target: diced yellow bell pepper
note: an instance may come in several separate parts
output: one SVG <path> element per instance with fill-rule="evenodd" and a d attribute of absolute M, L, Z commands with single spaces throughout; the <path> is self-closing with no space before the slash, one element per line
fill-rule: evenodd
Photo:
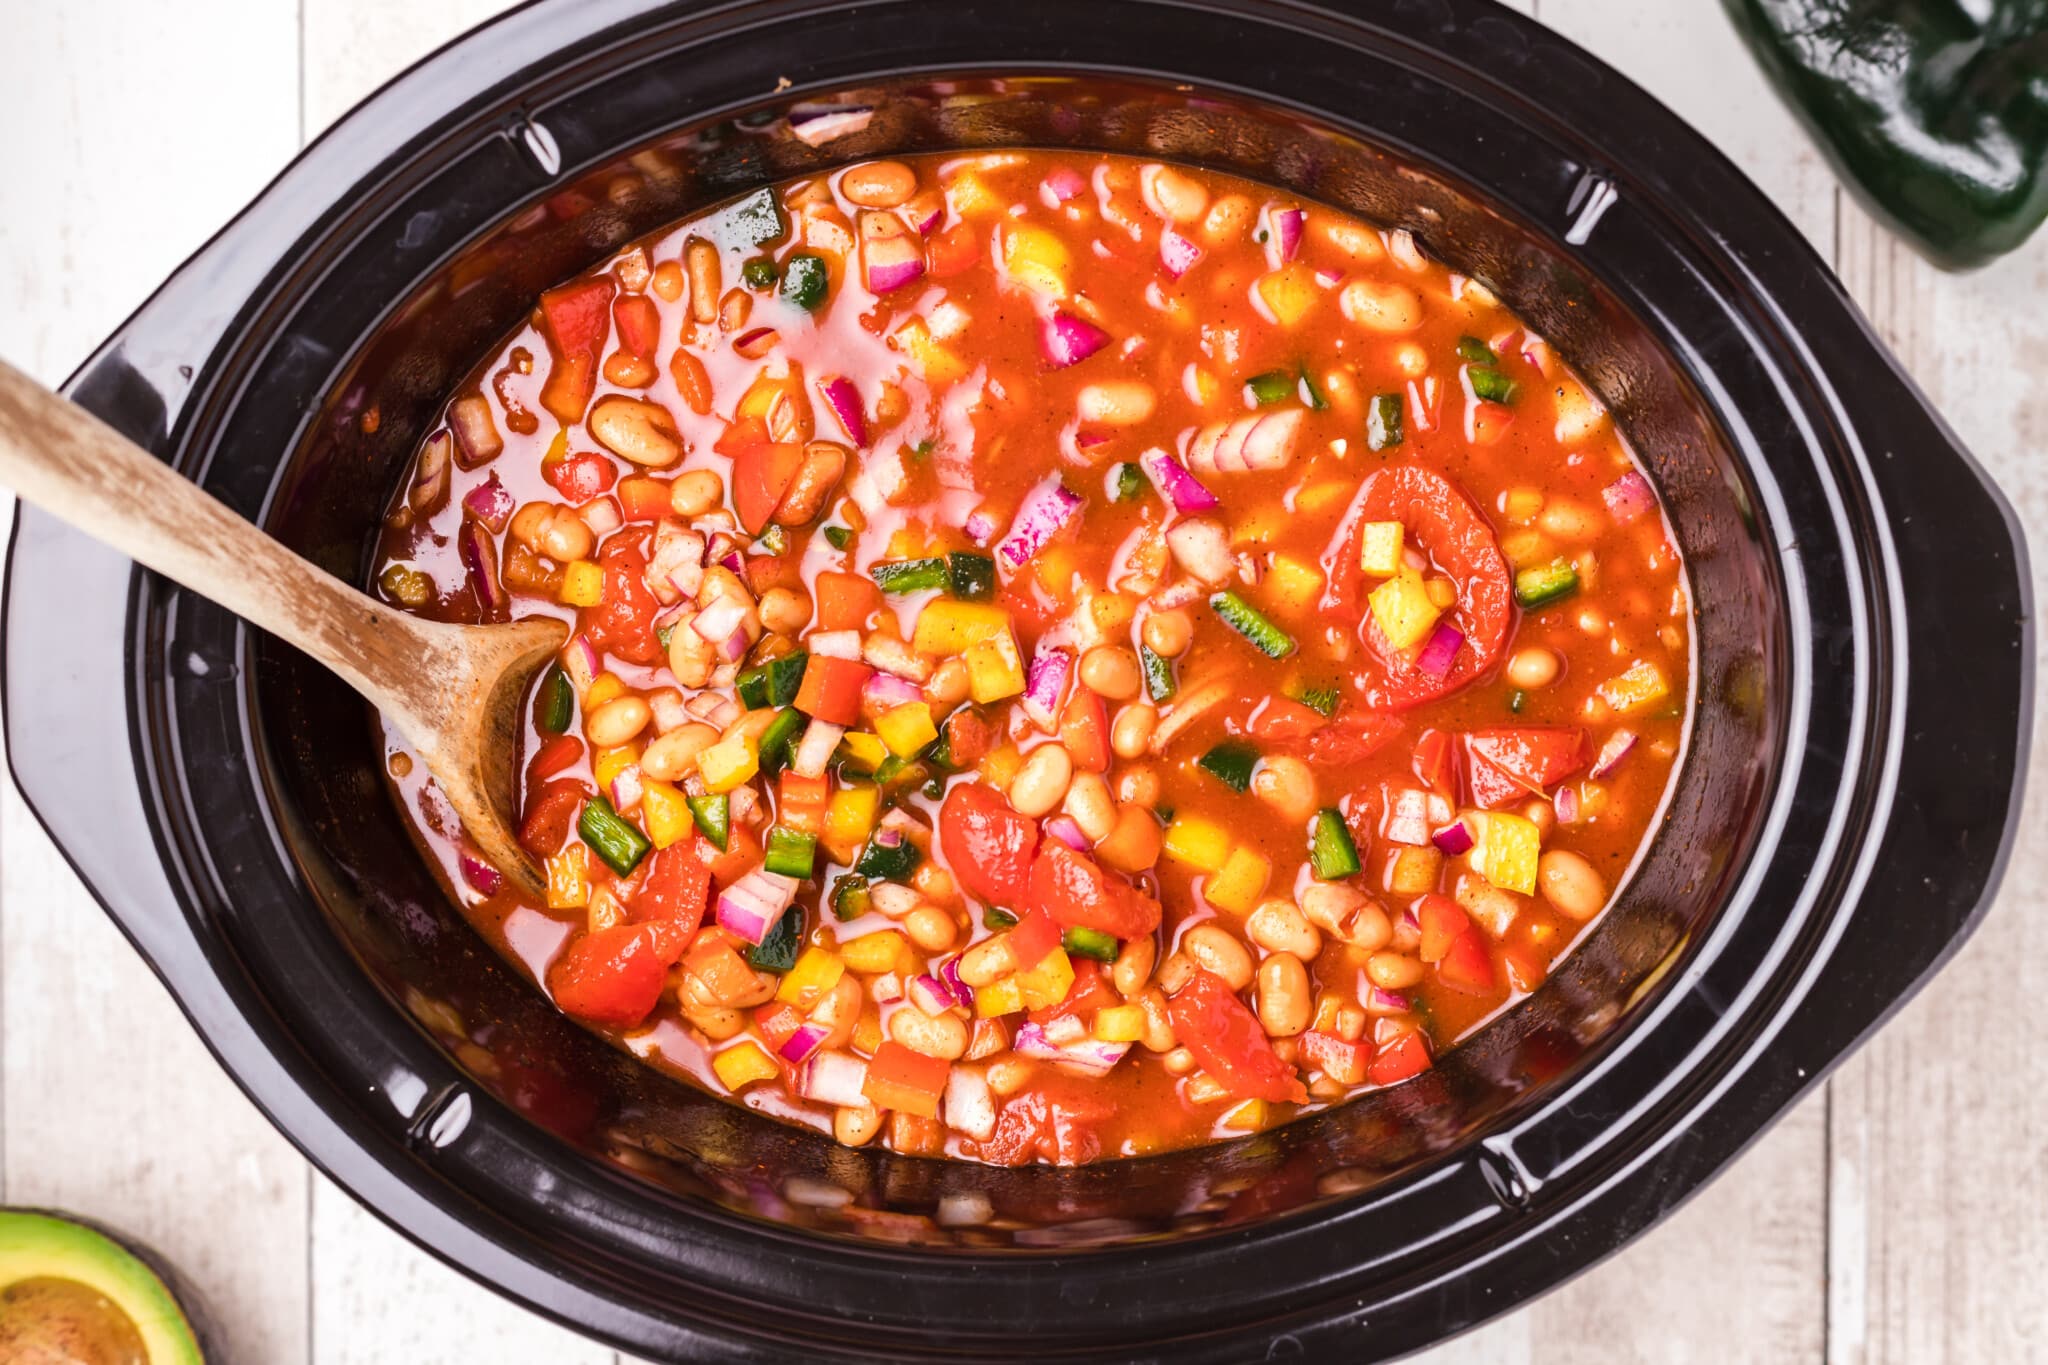
<path fill-rule="evenodd" d="M 670 783 L 653 779 L 643 779 L 642 814 L 648 838 L 656 848 L 667 848 L 690 834 L 694 823 L 683 793 Z"/>
<path fill-rule="evenodd" d="M 558 466 L 567 458 L 569 452 L 567 428 L 563 428 L 556 432 L 542 458 L 541 467 L 544 475 Z"/>
<path fill-rule="evenodd" d="M 1129 594 L 1117 591 L 1094 592 L 1089 596 L 1087 606 L 1089 618 L 1099 637 L 1105 638 L 1125 631 L 1135 618 L 1136 600 Z"/>
<path fill-rule="evenodd" d="M 1318 1001 L 1314 1018 L 1311 1026 L 1312 1030 L 1332 1033 L 1336 1032 L 1339 1014 L 1344 1004 L 1334 993 L 1325 992 Z"/>
<path fill-rule="evenodd" d="M 568 846 L 559 854 L 546 860 L 547 883 L 547 901 L 549 909 L 570 909 L 586 907 L 589 897 L 587 846 L 577 843 Z"/>
<path fill-rule="evenodd" d="M 913 317 L 891 336 L 901 351 L 909 357 L 927 384 L 936 387 L 957 381 L 969 372 L 969 367 L 951 350 L 935 341 L 923 319 Z"/>
<path fill-rule="evenodd" d="M 1190 363 L 1183 372 L 1182 390 L 1186 397 L 1197 406 L 1207 407 L 1215 403 L 1221 395 L 1222 387 L 1220 381 L 1210 372 L 1204 368 Z"/>
<path fill-rule="evenodd" d="M 627 685 L 615 674 L 608 671 L 598 674 L 580 700 L 586 713 L 595 709 L 624 694 Z"/>
<path fill-rule="evenodd" d="M 1474 868 L 1490 883 L 1499 889 L 1529 895 L 1535 892 L 1541 833 L 1535 824 L 1522 816 L 1500 812 L 1485 812 L 1466 816 L 1477 826 L 1475 846 L 1471 854 Z"/>
<path fill-rule="evenodd" d="M 1425 590 L 1432 605 L 1440 611 L 1449 610 L 1457 601 L 1456 588 L 1448 578 L 1433 575 L 1425 580 Z"/>
<path fill-rule="evenodd" d="M 615 893 L 607 886 L 596 886 L 591 889 L 585 923 L 590 932 L 596 932 L 616 926 L 625 919 L 625 908 Z"/>
<path fill-rule="evenodd" d="M 879 806 L 879 793 L 875 786 L 859 783 L 834 792 L 828 804 L 821 841 L 834 862 L 850 865 L 854 862 L 874 826 Z"/>
<path fill-rule="evenodd" d="M 1392 577 L 1383 582 L 1368 595 L 1368 603 L 1380 631 L 1395 649 L 1407 649 L 1417 645 L 1429 635 L 1441 613 L 1431 600 L 1421 574 L 1404 566 Z"/>
<path fill-rule="evenodd" d="M 1545 500 L 1541 490 L 1527 485 L 1509 489 L 1504 495 L 1502 505 L 1503 515 L 1509 522 L 1520 525 L 1534 521 L 1541 511 Z"/>
<path fill-rule="evenodd" d="M 1360 568 L 1364 573 L 1381 577 L 1391 577 L 1401 568 L 1403 558 L 1404 524 L 1397 521 L 1365 523 L 1361 528 Z"/>
<path fill-rule="evenodd" d="M 888 755 L 887 746 L 878 735 L 865 732 L 849 732 L 842 737 L 841 746 L 853 761 L 862 765 L 871 771 L 882 763 Z"/>
<path fill-rule="evenodd" d="M 1669 696 L 1669 686 L 1662 671 L 1650 660 L 1638 660 L 1620 675 L 1605 682 L 1598 689 L 1599 695 L 1616 710 L 1626 713 L 1645 708 Z"/>
<path fill-rule="evenodd" d="M 1230 851 L 1222 867 L 1207 877 L 1202 885 L 1202 895 L 1214 906 L 1239 914 L 1248 913 L 1257 903 L 1267 886 L 1271 872 L 1270 859 L 1244 845 Z"/>
<path fill-rule="evenodd" d="M 1178 816 L 1168 827 L 1163 837 L 1163 850 L 1167 856 L 1206 872 L 1215 873 L 1224 867 L 1230 852 L 1230 839 L 1226 830 L 1214 821 L 1195 816 Z"/>
<path fill-rule="evenodd" d="M 806 948 L 788 972 L 784 975 L 775 995 L 777 999 L 807 1011 L 835 987 L 844 974 L 847 966 L 842 958 L 828 949 L 814 945 Z"/>
<path fill-rule="evenodd" d="M 1000 790 L 1006 791 L 1022 766 L 1023 758 L 1021 751 L 1014 745 L 1006 742 L 997 747 L 984 757 L 978 767 L 979 774 L 984 781 Z"/>
<path fill-rule="evenodd" d="M 742 424 L 753 418 L 764 429 L 769 428 L 771 415 L 779 407 L 786 416 L 789 434 L 777 438 L 798 441 L 808 441 L 814 433 L 811 404 L 805 394 L 802 365 L 791 362 L 779 373 L 771 373 L 764 367 L 742 394 L 735 408 L 734 421 Z"/>
<path fill-rule="evenodd" d="M 1026 686 L 1026 677 L 1021 656 L 1013 636 L 1006 628 L 1002 633 L 986 641 L 971 646 L 961 655 L 969 674 L 969 693 L 975 702 L 985 704 L 1023 693 Z"/>
<path fill-rule="evenodd" d="M 1031 1009 L 1043 1008 L 1059 1003 L 1072 987 L 1075 975 L 1071 962 L 1064 949 L 1055 947 L 1042 961 L 1032 968 L 1014 974 L 1024 1006 Z"/>
<path fill-rule="evenodd" d="M 852 1034 L 852 1043 L 855 1050 L 870 1056 L 880 1047 L 883 1037 L 879 1010 L 870 1003 L 859 1016 Z"/>
<path fill-rule="evenodd" d="M 976 988 L 975 997 L 976 1012 L 979 1017 L 991 1018 L 1018 1012 L 1024 1008 L 1020 982 L 1016 974 L 1012 974 L 986 986 Z"/>
<path fill-rule="evenodd" d="M 1061 238 L 1044 229 L 1011 222 L 1002 230 L 1002 260 L 1004 272 L 1012 282 L 1050 299 L 1063 299 L 1068 292 L 1067 279 L 1072 267 L 1072 258 Z"/>
<path fill-rule="evenodd" d="M 593 759 L 593 774 L 600 788 L 608 792 L 614 779 L 627 767 L 637 763 L 641 756 L 641 747 L 634 742 L 619 747 L 598 750 Z"/>
<path fill-rule="evenodd" d="M 916 754 L 939 736 L 927 704 L 920 701 L 900 704 L 878 718 L 875 723 L 876 732 L 893 754 L 906 758 Z"/>
<path fill-rule="evenodd" d="M 1099 1040 L 1107 1042 L 1135 1042 L 1142 1038 L 1147 1023 L 1142 1006 L 1132 1004 L 1103 1007 L 1097 1011 L 1093 1028 L 1094 1036 Z"/>
<path fill-rule="evenodd" d="M 592 561 L 575 561 L 565 566 L 558 596 L 562 603 L 579 607 L 594 607 L 602 603 L 604 578 L 602 567 Z"/>
<path fill-rule="evenodd" d="M 1307 613 L 1317 600 L 1324 583 L 1324 575 L 1319 568 L 1287 555 L 1276 555 L 1266 580 L 1269 601 L 1280 614 L 1299 617 Z"/>
<path fill-rule="evenodd" d="M 944 182 L 943 189 L 948 206 L 958 216 L 971 217 L 997 213 L 1004 208 L 1003 201 L 989 189 L 980 176 L 969 169 L 954 174 Z"/>
<path fill-rule="evenodd" d="M 1403 848 L 1396 856 L 1389 869 L 1388 882 L 1389 891 L 1397 895 L 1418 896 L 1436 891 L 1441 869 L 1442 854 L 1436 848 L 1422 847 Z"/>
<path fill-rule="evenodd" d="M 709 791 L 715 793 L 729 792 L 752 778 L 759 770 L 758 755 L 743 733 L 737 733 L 704 749 L 699 756 L 699 771 Z"/>
<path fill-rule="evenodd" d="M 866 974 L 880 974 L 894 970 L 908 951 L 908 940 L 898 931 L 891 929 L 866 934 L 841 944 L 839 950 L 847 969 Z"/>
<path fill-rule="evenodd" d="M 922 609 L 913 630 L 912 647 L 917 653 L 944 657 L 961 654 L 971 646 L 1009 633 L 1011 621 L 1008 611 L 996 606 L 935 598 Z"/>
<path fill-rule="evenodd" d="M 1291 328 L 1300 322 L 1314 306 L 1319 292 L 1311 269 L 1307 264 L 1297 261 L 1279 270 L 1263 276 L 1256 283 L 1256 292 L 1279 325 Z"/>
<path fill-rule="evenodd" d="M 1257 1131 L 1266 1127 L 1269 1120 L 1269 1106 L 1265 1100 L 1251 1099 L 1243 1102 L 1225 1114 L 1219 1125 L 1225 1129 L 1235 1131 Z"/>
<path fill-rule="evenodd" d="M 752 1082 L 777 1078 L 781 1074 L 779 1065 L 752 1039 L 743 1039 L 717 1053 L 712 1060 L 713 1070 L 728 1089 L 735 1091 Z"/>

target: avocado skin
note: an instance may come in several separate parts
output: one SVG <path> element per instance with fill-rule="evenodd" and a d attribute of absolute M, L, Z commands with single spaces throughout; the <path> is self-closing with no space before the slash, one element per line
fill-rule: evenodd
<path fill-rule="evenodd" d="M 207 1365 L 193 1298 L 155 1254 L 95 1225 L 43 1210 L 0 1209 L 0 1358 L 36 1359 L 39 1347 L 52 1362 L 102 1365 L 86 1349 L 100 1352 L 107 1365 L 127 1365 L 139 1343 L 143 1365 Z M 91 1316 L 95 1304 L 119 1310 L 112 1322 L 76 1321 L 75 1315 Z"/>

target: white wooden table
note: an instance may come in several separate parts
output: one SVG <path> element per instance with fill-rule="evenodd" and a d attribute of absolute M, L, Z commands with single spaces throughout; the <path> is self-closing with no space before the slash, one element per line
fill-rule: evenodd
<path fill-rule="evenodd" d="M 1617 1361 L 1957 1365 L 2048 1360 L 2048 1164 L 2041 1160 L 2048 1108 L 2048 826 L 2037 798 L 1995 913 L 1961 958 L 1875 1041 L 1684 1211 L 1615 1259 L 1528 1308 L 1425 1357 L 1434 1365 L 1546 1365 Z M 90 901 L 7 784 L 0 781 L 0 1202 L 66 1207 L 120 1224 L 166 1251 L 209 1291 L 239 1365 L 369 1364 L 618 1365 L 622 1358 L 504 1302 L 418 1252 L 307 1167 L 212 1063 L 159 984 Z M 0 353 L 54 383 L 316 133 L 389 75 L 494 11 L 492 0 L 216 0 L 205 4 L 0 2 Z M 1944 277 L 1873 225 L 1850 201 L 1739 47 L 1719 7 L 1700 0 L 1518 0 L 1664 98 L 1735 157 L 1830 258 L 1880 330 L 2035 527 L 2048 526 L 2048 234 L 2016 257 L 1971 278 Z M 2035 594 L 2048 598 L 2047 546 L 2036 543 Z M 2037 726 L 2031 764 L 2048 768 Z"/>

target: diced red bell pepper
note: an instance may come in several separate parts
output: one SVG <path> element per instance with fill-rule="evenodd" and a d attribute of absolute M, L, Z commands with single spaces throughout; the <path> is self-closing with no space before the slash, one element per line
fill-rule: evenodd
<path fill-rule="evenodd" d="M 1417 778 L 1438 795 L 1456 799 L 1455 750 L 1450 732 L 1429 728 L 1418 738 L 1413 751 L 1411 767 Z"/>
<path fill-rule="evenodd" d="M 1451 942 L 1437 965 L 1439 977 L 1446 986 L 1461 993 L 1476 996 L 1490 996 L 1496 991 L 1496 979 L 1492 957 L 1486 938 L 1476 929 L 1469 929 Z"/>
<path fill-rule="evenodd" d="M 1276 1102 L 1305 1103 L 1308 1094 L 1292 1067 L 1278 1058 L 1258 1021 L 1222 978 L 1200 968 L 1168 1001 L 1168 1014 L 1179 1043 L 1188 1048 L 1201 1068 L 1233 1095 Z"/>
<path fill-rule="evenodd" d="M 963 222 L 943 230 L 930 239 L 927 251 L 929 273 L 935 277 L 946 277 L 958 274 L 972 268 L 982 259 L 984 236 L 971 225 Z"/>
<path fill-rule="evenodd" d="M 707 841 L 703 847 L 711 855 L 710 868 L 713 884 L 722 888 L 738 880 L 760 864 L 763 856 L 763 846 L 751 831 L 735 822 L 730 828 L 728 835 L 728 849 L 723 853 L 718 853 Z"/>
<path fill-rule="evenodd" d="M 1060 720 L 1061 740 L 1075 768 L 1081 771 L 1099 773 L 1107 771 L 1110 756 L 1109 729 L 1105 703 L 1102 696 L 1085 687 L 1077 687 L 1064 708 Z"/>
<path fill-rule="evenodd" d="M 725 936 L 708 929 L 699 933 L 683 963 L 686 972 L 699 980 L 714 999 L 741 999 L 757 985 L 753 971 Z"/>
<path fill-rule="evenodd" d="M 758 440 L 736 444 L 732 454 L 731 492 L 734 510 L 744 528 L 751 534 L 759 535 L 766 527 L 801 465 L 803 446 L 799 443 Z"/>
<path fill-rule="evenodd" d="M 786 769 L 780 776 L 778 788 L 777 823 L 794 829 L 814 833 L 822 832 L 830 795 L 830 779 L 824 776 L 806 777 Z"/>
<path fill-rule="evenodd" d="M 633 476 L 620 481 L 618 485 L 618 496 L 622 515 L 627 522 L 659 521 L 669 516 L 672 510 L 671 487 L 668 481 L 647 476 Z"/>
<path fill-rule="evenodd" d="M 1031 906 L 1045 911 L 1059 926 L 1092 928 L 1126 941 L 1156 932 L 1163 916 L 1158 902 L 1119 875 L 1105 870 L 1092 858 L 1053 838 L 1043 842 L 1033 862 L 1027 898 Z"/>
<path fill-rule="evenodd" d="M 1427 1042 L 1419 1030 L 1407 1034 L 1380 1051 L 1367 1068 L 1367 1079 L 1376 1085 L 1392 1085 L 1428 1070 L 1432 1064 Z"/>
<path fill-rule="evenodd" d="M 579 453 L 560 460 L 545 470 L 545 477 L 568 502 L 580 504 L 598 496 L 612 486 L 616 478 L 616 469 L 606 457 L 593 453 Z"/>
<path fill-rule="evenodd" d="M 1373 1054 L 1372 1046 L 1362 1040 L 1348 1040 L 1335 1033 L 1317 1030 L 1311 1030 L 1300 1035 L 1300 1053 L 1306 1065 L 1320 1071 L 1333 1080 L 1344 1085 L 1358 1085 L 1364 1082 Z"/>
<path fill-rule="evenodd" d="M 1419 955 L 1426 964 L 1440 962 L 1458 938 L 1471 932 L 1473 928 L 1469 915 L 1454 899 L 1438 894 L 1428 894 L 1421 899 L 1416 908 L 1421 936 Z"/>
<path fill-rule="evenodd" d="M 816 617 L 817 629 L 823 631 L 865 630 L 869 621 L 882 607 L 882 597 L 878 586 L 865 575 L 829 570 L 817 574 L 815 585 Z"/>
<path fill-rule="evenodd" d="M 681 927 L 666 921 L 621 924 L 588 933 L 575 940 L 547 971 L 548 987 L 557 1007 L 578 1019 L 623 1029 L 639 1024 L 658 1003 L 669 969 L 681 956 L 688 934 Z"/>
<path fill-rule="evenodd" d="M 589 793 L 582 782 L 572 779 L 563 779 L 529 790 L 527 805 L 518 836 L 521 847 L 536 858 L 547 858 L 559 853 L 567 839 L 570 828 Z"/>
<path fill-rule="evenodd" d="M 621 350 L 634 357 L 651 362 L 659 346 L 660 318 L 658 309 L 652 300 L 643 295 L 622 294 L 612 303 L 612 314 Z"/>
<path fill-rule="evenodd" d="M 630 904 L 631 918 L 641 921 L 661 920 L 677 924 L 687 931 L 694 932 L 702 922 L 709 899 L 711 868 L 703 853 L 701 836 L 696 835 L 653 853 L 644 882 Z"/>
<path fill-rule="evenodd" d="M 802 713 L 835 725 L 848 726 L 856 724 L 860 717 L 860 693 L 874 670 L 861 662 L 814 654 L 809 657 L 794 705 Z"/>
<path fill-rule="evenodd" d="M 581 759 L 584 749 L 583 741 L 572 735 L 561 735 L 549 740 L 540 746 L 526 767 L 529 784 L 546 780 L 573 766 Z"/>
<path fill-rule="evenodd" d="M 1060 946 L 1061 928 L 1042 910 L 1033 909 L 1022 913 L 1017 924 L 1007 931 L 1007 941 L 1010 946 L 1017 969 L 1028 970 L 1037 966 L 1056 948 Z"/>
<path fill-rule="evenodd" d="M 934 1118 L 938 1115 L 939 1098 L 945 1087 L 951 1064 L 942 1058 L 925 1056 L 890 1038 L 883 1042 L 869 1062 L 863 1093 L 878 1108 Z"/>
<path fill-rule="evenodd" d="M 1514 421 L 1514 412 L 1512 408 L 1497 403 L 1482 401 L 1473 406 L 1471 418 L 1473 444 L 1479 446 L 1494 446 L 1504 437 Z"/>
<path fill-rule="evenodd" d="M 938 820 L 940 845 L 959 885 L 982 901 L 1021 912 L 1039 837 L 1036 824 L 1016 811 L 999 791 L 979 781 L 954 784 L 941 807 Z"/>
<path fill-rule="evenodd" d="M 1463 735 L 1468 784 L 1474 804 L 1490 810 L 1531 796 L 1538 797 L 1585 765 L 1585 732 L 1578 727 L 1516 726 L 1488 728 Z"/>
<path fill-rule="evenodd" d="M 782 1001 L 772 1001 L 757 1008 L 753 1015 L 755 1026 L 769 1046 L 770 1051 L 778 1051 L 803 1024 L 803 1015 L 790 1004 Z"/>
<path fill-rule="evenodd" d="M 1307 738 L 1305 746 L 1308 760 L 1321 766 L 1347 768 L 1361 763 L 1405 733 L 1406 721 L 1399 713 L 1366 709 L 1346 708 L 1336 719 L 1312 732 Z"/>
<path fill-rule="evenodd" d="M 553 352 L 550 370 L 540 394 L 540 403 L 566 427 L 581 422 L 595 389 L 603 347 L 609 331 L 609 306 L 615 287 L 609 276 L 583 280 L 544 292 L 540 298 L 543 329 Z"/>

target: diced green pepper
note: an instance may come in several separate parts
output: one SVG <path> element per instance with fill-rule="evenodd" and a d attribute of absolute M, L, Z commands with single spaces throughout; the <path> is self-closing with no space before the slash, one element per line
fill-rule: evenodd
<path fill-rule="evenodd" d="M 1334 808 L 1323 808 L 1316 817 L 1312 833 L 1311 862 L 1316 877 L 1327 881 L 1357 874 L 1361 868 L 1357 850 L 1342 814 Z"/>
<path fill-rule="evenodd" d="M 804 652 L 798 652 L 742 671 L 734 682 L 737 694 L 747 709 L 760 709 L 772 706 L 785 706 L 793 702 L 799 690 L 809 656 Z"/>
<path fill-rule="evenodd" d="M 1177 690 L 1177 683 L 1172 663 L 1141 643 L 1139 651 L 1141 667 L 1149 699 L 1156 703 L 1167 701 L 1173 697 Z"/>
<path fill-rule="evenodd" d="M 1261 756 L 1257 748 L 1239 741 L 1225 741 L 1213 747 L 1198 759 L 1198 766 L 1237 792 L 1242 793 L 1248 791 L 1253 772 Z"/>
<path fill-rule="evenodd" d="M 743 285 L 750 290 L 764 291 L 774 286 L 778 278 L 778 271 L 773 258 L 762 256 L 748 259 L 741 267 L 741 277 Z"/>
<path fill-rule="evenodd" d="M 755 247 L 780 239 L 787 232 L 787 223 L 779 200 L 773 189 L 763 189 L 733 205 L 723 216 L 724 226 L 729 229 L 730 245 L 741 247 Z"/>
<path fill-rule="evenodd" d="M 579 820 L 578 831 L 581 838 L 612 870 L 622 877 L 629 875 L 651 848 L 649 841 L 639 830 L 620 816 L 606 797 L 598 796 L 586 803 Z"/>
<path fill-rule="evenodd" d="M 974 552 L 955 552 L 947 556 L 949 591 L 954 598 L 972 601 L 986 601 L 994 596 L 996 584 L 996 570 L 993 558 Z"/>
<path fill-rule="evenodd" d="M 559 664 L 551 665 L 543 677 L 537 696 L 536 717 L 539 728 L 547 733 L 560 734 L 566 732 L 573 718 L 574 693 L 565 673 Z"/>
<path fill-rule="evenodd" d="M 945 588 L 949 580 L 948 562 L 940 556 L 916 559 L 878 562 L 871 567 L 870 576 L 882 592 L 891 594 Z"/>
<path fill-rule="evenodd" d="M 1457 342 L 1456 349 L 1459 357 L 1470 364 L 1490 366 L 1496 364 L 1497 358 L 1491 347 L 1484 341 L 1471 335 L 1463 335 Z"/>
<path fill-rule="evenodd" d="M 1299 385 L 1301 396 L 1308 407 L 1315 411 L 1328 410 L 1329 402 L 1304 365 L 1299 373 Z"/>
<path fill-rule="evenodd" d="M 915 843 L 899 835 L 896 844 L 883 843 L 878 836 L 870 839 L 856 863 L 854 870 L 857 874 L 874 879 L 901 881 L 911 876 L 922 861 L 922 854 Z"/>
<path fill-rule="evenodd" d="M 813 833 L 778 825 L 769 830 L 763 865 L 768 871 L 802 880 L 810 878 L 814 871 L 817 836 Z"/>
<path fill-rule="evenodd" d="M 769 931 L 760 944 L 748 948 L 744 955 L 750 965 L 760 971 L 789 972 L 794 966 L 798 955 L 803 913 L 801 907 L 792 905 Z"/>
<path fill-rule="evenodd" d="M 781 524 L 772 524 L 763 531 L 754 544 L 763 554 L 777 556 L 783 554 L 788 547 L 788 532 Z"/>
<path fill-rule="evenodd" d="M 828 543 L 836 550 L 844 551 L 853 541 L 855 532 L 849 527 L 836 525 L 823 527 L 823 534 Z"/>
<path fill-rule="evenodd" d="M 1283 370 L 1275 370 L 1256 375 L 1246 381 L 1244 386 L 1257 406 L 1268 406 L 1278 404 L 1297 396 L 1299 379 L 1295 373 Z"/>
<path fill-rule="evenodd" d="M 867 878 L 857 875 L 850 874 L 839 877 L 835 882 L 830 897 L 831 908 L 835 917 L 842 921 L 855 919 L 867 913 L 871 907 L 871 899 Z"/>
<path fill-rule="evenodd" d="M 729 797 L 724 793 L 685 796 L 686 802 L 697 828 L 718 851 L 725 852 L 729 850 L 730 825 Z"/>
<path fill-rule="evenodd" d="M 1371 451 L 1382 451 L 1398 447 L 1403 443 L 1404 435 L 1403 398 L 1397 394 L 1381 394 L 1374 397 L 1369 404 L 1367 416 L 1367 446 Z"/>
<path fill-rule="evenodd" d="M 825 303 L 828 287 L 828 277 L 825 263 L 821 256 L 801 251 L 790 256 L 785 263 L 781 283 L 781 297 L 788 302 L 809 311 L 815 311 Z"/>
<path fill-rule="evenodd" d="M 1560 557 L 1545 564 L 1524 569 L 1515 574 L 1515 594 L 1518 604 L 1525 609 L 1534 609 L 1568 597 L 1578 589 L 1579 579 L 1576 568 L 1568 561 Z"/>
<path fill-rule="evenodd" d="M 765 777 L 774 777 L 786 765 L 809 722 L 807 717 L 792 706 L 783 708 L 762 732 L 759 740 L 758 757 L 759 772 Z"/>
<path fill-rule="evenodd" d="M 1138 464 L 1125 462 L 1115 466 L 1111 478 L 1111 496 L 1115 502 L 1130 502 L 1140 497 L 1148 480 Z"/>
<path fill-rule="evenodd" d="M 1512 714 L 1520 714 L 1523 710 L 1526 703 L 1526 694 L 1521 688 L 1512 692 L 1508 702 L 1508 708 Z"/>
<path fill-rule="evenodd" d="M 1261 652 L 1271 658 L 1284 658 L 1296 648 L 1293 638 L 1232 591 L 1224 591 L 1211 596 L 1210 606 L 1223 621 Z"/>
<path fill-rule="evenodd" d="M 1294 692 L 1294 699 L 1327 717 L 1334 715 L 1341 699 L 1339 690 L 1335 685 L 1310 688 L 1304 687 Z"/>
<path fill-rule="evenodd" d="M 1061 937 L 1061 946 L 1071 956 L 1089 958 L 1099 962 L 1114 962 L 1119 953 L 1119 944 L 1114 936 L 1101 930 L 1085 927 L 1072 927 L 1064 930 Z"/>
<path fill-rule="evenodd" d="M 1511 403 L 1518 390 L 1518 385 L 1499 370 L 1491 366 L 1475 366 L 1467 367 L 1466 374 L 1474 395 L 1484 401 L 1502 404 Z"/>
<path fill-rule="evenodd" d="M 983 910 L 984 925 L 992 931 L 1014 927 L 1018 922 L 1018 917 L 1009 911 L 998 907 L 991 906 Z"/>

